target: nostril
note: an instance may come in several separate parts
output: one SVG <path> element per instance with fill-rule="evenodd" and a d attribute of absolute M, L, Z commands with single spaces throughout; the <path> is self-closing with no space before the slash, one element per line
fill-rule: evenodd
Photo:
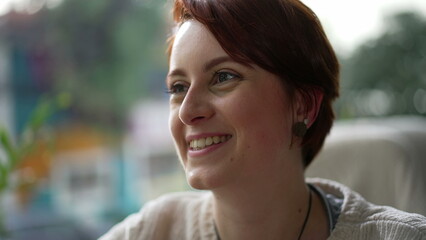
<path fill-rule="evenodd" d="M 194 118 L 190 121 L 192 122 L 193 122 L 193 123 L 203 119 L 206 117 L 200 116 Z"/>

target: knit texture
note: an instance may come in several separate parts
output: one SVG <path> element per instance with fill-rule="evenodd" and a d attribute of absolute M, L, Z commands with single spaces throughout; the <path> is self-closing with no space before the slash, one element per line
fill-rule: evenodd
<path fill-rule="evenodd" d="M 211 240 L 216 239 L 213 222 L 212 207 L 212 192 L 184 192 L 168 194 L 146 204 L 139 212 L 131 215 L 115 226 L 99 240 L 139 240 L 143 239 L 164 240 L 170 239 L 195 240 Z M 328 239 L 333 240 L 341 239 L 350 240 L 366 240 L 371 239 L 398 240 L 402 239 L 419 240 L 426 240 L 426 218 L 420 215 L 403 212 L 390 207 L 380 206 L 369 203 L 357 193 L 343 185 L 329 180 L 314 178 L 306 181 L 322 189 L 325 193 L 329 193 L 344 199 L 341 212 L 335 228 Z"/>
<path fill-rule="evenodd" d="M 422 215 L 407 213 L 390 207 L 382 206 L 378 206 L 368 202 L 357 193 L 343 185 L 329 180 L 321 179 L 308 179 L 308 181 L 321 188 L 324 192 L 333 194 L 339 197 L 343 197 L 344 201 L 342 207 L 342 211 L 340 215 L 335 228 L 328 239 L 330 240 L 345 239 L 381 239 L 392 240 L 407 239 L 426 240 L 426 218 Z"/>

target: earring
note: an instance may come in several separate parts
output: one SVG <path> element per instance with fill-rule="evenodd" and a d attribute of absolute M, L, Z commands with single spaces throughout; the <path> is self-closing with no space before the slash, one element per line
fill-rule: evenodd
<path fill-rule="evenodd" d="M 294 124 L 293 129 L 293 134 L 298 137 L 304 137 L 305 133 L 306 135 L 307 129 L 308 119 L 304 119 L 303 122 L 298 122 Z"/>

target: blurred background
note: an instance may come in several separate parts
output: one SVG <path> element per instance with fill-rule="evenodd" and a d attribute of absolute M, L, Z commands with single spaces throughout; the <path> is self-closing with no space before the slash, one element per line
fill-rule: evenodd
<path fill-rule="evenodd" d="M 167 72 L 166 41 L 171 25 L 170 0 L 0 0 L 0 214 L 0 239 L 95 239 L 129 214 L 136 211 L 147 201 L 166 192 L 189 189 L 174 150 L 168 127 L 168 97 L 165 93 L 164 80 Z M 423 0 L 361 1 L 350 3 L 335 0 L 313 1 L 303 1 L 317 13 L 341 61 L 341 96 L 335 106 L 339 121 L 360 118 L 388 118 L 392 116 L 416 116 L 423 119 L 426 115 L 426 4 Z"/>

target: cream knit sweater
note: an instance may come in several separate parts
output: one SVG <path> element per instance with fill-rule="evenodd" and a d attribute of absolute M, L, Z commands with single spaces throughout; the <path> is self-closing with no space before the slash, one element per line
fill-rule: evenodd
<path fill-rule="evenodd" d="M 123 221 L 112 228 L 109 232 L 102 236 L 99 240 L 132 240 L 151 239 L 155 240 L 172 239 L 199 240 L 216 239 L 212 215 L 212 194 L 208 192 L 185 192 L 166 195 L 146 204 L 141 211 L 128 217 Z M 355 239 L 359 240 L 374 239 L 398 240 L 402 239 L 417 240 L 426 240 L 426 217 L 420 215 L 407 213 L 388 207 L 374 205 L 366 201 L 358 194 L 338 183 L 322 179 L 306 179 L 309 183 L 314 184 L 325 192 L 344 199 L 342 210 L 335 228 L 328 239 L 333 240 L 341 239 L 348 240 Z"/>

